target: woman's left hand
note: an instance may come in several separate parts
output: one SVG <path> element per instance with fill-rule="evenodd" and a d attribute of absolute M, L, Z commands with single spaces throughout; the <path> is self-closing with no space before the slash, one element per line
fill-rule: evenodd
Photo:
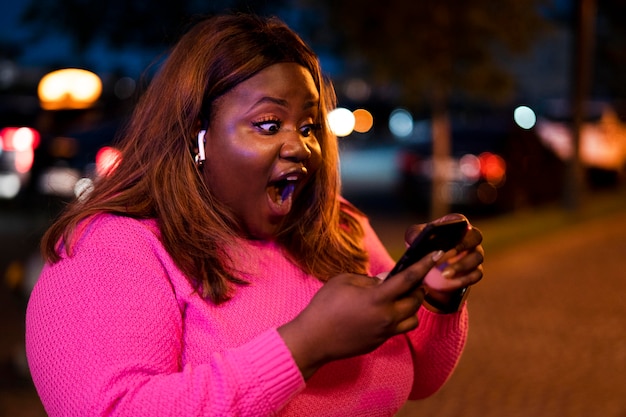
<path fill-rule="evenodd" d="M 425 306 L 436 312 L 448 312 L 455 311 L 460 307 L 461 297 L 465 295 L 469 288 L 483 278 L 483 272 L 484 250 L 481 244 L 483 237 L 481 231 L 470 225 L 468 230 L 462 242 L 444 255 L 438 263 L 438 267 L 432 269 L 426 276 L 424 280 L 424 285 L 426 292 L 426 299 Z M 425 225 L 413 225 L 407 229 L 405 236 L 407 242 L 411 242 Z M 453 213 L 432 221 L 435 223 L 448 221 L 461 218 L 466 219 L 464 215 Z"/>

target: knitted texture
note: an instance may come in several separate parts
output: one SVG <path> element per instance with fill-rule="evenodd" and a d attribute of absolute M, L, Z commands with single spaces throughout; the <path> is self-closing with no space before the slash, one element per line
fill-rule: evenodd
<path fill-rule="evenodd" d="M 305 383 L 291 355 L 276 329 L 302 311 L 323 283 L 304 273 L 286 258 L 280 247 L 273 243 L 241 241 L 240 250 L 233 251 L 243 276 L 251 284 L 238 288 L 232 300 L 218 306 L 200 298 L 161 244 L 156 222 L 101 214 L 90 221 L 77 241 L 73 255 L 44 268 L 29 301 L 26 318 L 26 348 L 34 383 L 49 416 L 260 416 L 273 415 L 296 416 L 392 416 L 408 398 L 424 398 L 439 389 L 455 367 L 466 339 L 467 311 L 448 315 L 437 315 L 423 309 L 419 311 L 420 326 L 409 334 L 393 337 L 372 353 L 327 364 Z M 368 224 L 364 219 L 371 276 L 389 270 L 394 263 Z"/>

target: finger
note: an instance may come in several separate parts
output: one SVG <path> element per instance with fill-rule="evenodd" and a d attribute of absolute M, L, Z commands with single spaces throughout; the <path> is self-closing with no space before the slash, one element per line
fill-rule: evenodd
<path fill-rule="evenodd" d="M 417 314 L 413 314 L 397 324 L 396 329 L 396 334 L 401 334 L 415 329 L 418 327 L 419 323 Z"/>
<path fill-rule="evenodd" d="M 404 320 L 410 316 L 416 314 L 418 309 L 422 304 L 424 300 L 425 296 L 425 288 L 422 286 L 420 286 L 415 289 L 401 298 L 397 300 L 394 304 L 394 308 L 396 311 L 396 316 L 400 321 Z"/>
<path fill-rule="evenodd" d="M 427 287 L 428 291 L 433 290 L 444 292 L 454 291 L 466 287 L 473 285 L 482 279 L 483 275 L 483 267 L 481 265 L 473 270 L 467 272 L 462 275 L 458 275 L 451 278 L 444 277 L 439 271 L 435 270 L 428 274 L 424 281 L 424 285 Z"/>
<path fill-rule="evenodd" d="M 474 285 L 480 281 L 484 277 L 483 269 L 482 265 L 473 270 L 468 272 L 463 275 L 455 276 L 454 279 L 448 280 L 455 283 L 456 289 L 470 286 Z"/>
<path fill-rule="evenodd" d="M 396 323 L 394 327 L 394 334 L 400 334 L 415 329 L 419 325 L 417 311 L 424 302 L 426 291 L 424 287 L 420 286 L 404 297 L 397 301 L 394 305 L 396 312 Z"/>
<path fill-rule="evenodd" d="M 452 221 L 461 220 L 468 220 L 467 217 L 462 214 L 458 213 L 449 213 L 437 219 L 433 220 L 433 223 L 444 223 Z"/>
<path fill-rule="evenodd" d="M 382 272 L 376 275 L 376 279 L 377 278 L 382 281 L 383 281 L 387 278 L 389 271 L 385 272 Z"/>
<path fill-rule="evenodd" d="M 386 279 L 381 286 L 381 297 L 397 298 L 415 290 L 422 282 L 428 271 L 434 267 L 436 263 L 443 254 L 440 250 L 429 254 L 410 266 L 406 269 Z"/>
<path fill-rule="evenodd" d="M 442 269 L 442 273 L 445 277 L 450 278 L 468 273 L 483 264 L 484 260 L 484 255 L 481 246 L 478 249 L 471 252 L 464 252 L 453 259 L 449 260 L 446 266 Z"/>

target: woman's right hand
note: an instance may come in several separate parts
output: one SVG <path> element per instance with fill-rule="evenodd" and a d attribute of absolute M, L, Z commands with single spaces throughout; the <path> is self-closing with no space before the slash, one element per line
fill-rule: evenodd
<path fill-rule="evenodd" d="M 331 361 L 371 352 L 391 337 L 414 329 L 418 326 L 417 311 L 424 300 L 423 278 L 434 265 L 442 253 L 432 253 L 391 279 L 384 281 L 377 278 L 354 274 L 342 274 L 332 278 L 321 288 L 308 305 L 294 320 L 277 329 L 291 352 L 305 379 L 309 378 L 320 366 Z"/>

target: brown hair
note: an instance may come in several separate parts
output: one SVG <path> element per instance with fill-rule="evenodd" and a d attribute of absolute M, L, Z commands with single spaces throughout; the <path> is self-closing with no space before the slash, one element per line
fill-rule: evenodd
<path fill-rule="evenodd" d="M 282 224 L 276 239 L 301 268 L 323 280 L 342 272 L 366 273 L 367 256 L 362 245 L 363 230 L 354 215 L 339 200 L 338 146 L 326 123 L 327 112 L 337 104 L 331 83 L 323 78 L 317 56 L 293 31 L 276 18 L 266 19 L 250 15 L 225 15 L 202 20 L 182 37 L 140 100 L 119 144 L 122 156 L 119 164 L 111 174 L 97 180 L 89 196 L 72 203 L 45 235 L 41 244 L 46 260 L 57 262 L 60 258 L 58 242 L 64 240 L 66 253 L 71 256 L 77 225 L 92 216 L 104 212 L 137 218 L 157 218 L 162 242 L 173 259 L 203 296 L 217 303 L 229 300 L 233 284 L 245 284 L 237 275 L 224 250 L 237 236 L 236 220 L 229 217 L 228 210 L 213 197 L 191 155 L 194 151 L 199 116 L 210 120 L 215 100 L 243 81 L 271 65 L 283 62 L 296 62 L 309 70 L 320 94 L 319 124 L 324 127 L 318 136 L 324 161 L 297 203 Z"/>

